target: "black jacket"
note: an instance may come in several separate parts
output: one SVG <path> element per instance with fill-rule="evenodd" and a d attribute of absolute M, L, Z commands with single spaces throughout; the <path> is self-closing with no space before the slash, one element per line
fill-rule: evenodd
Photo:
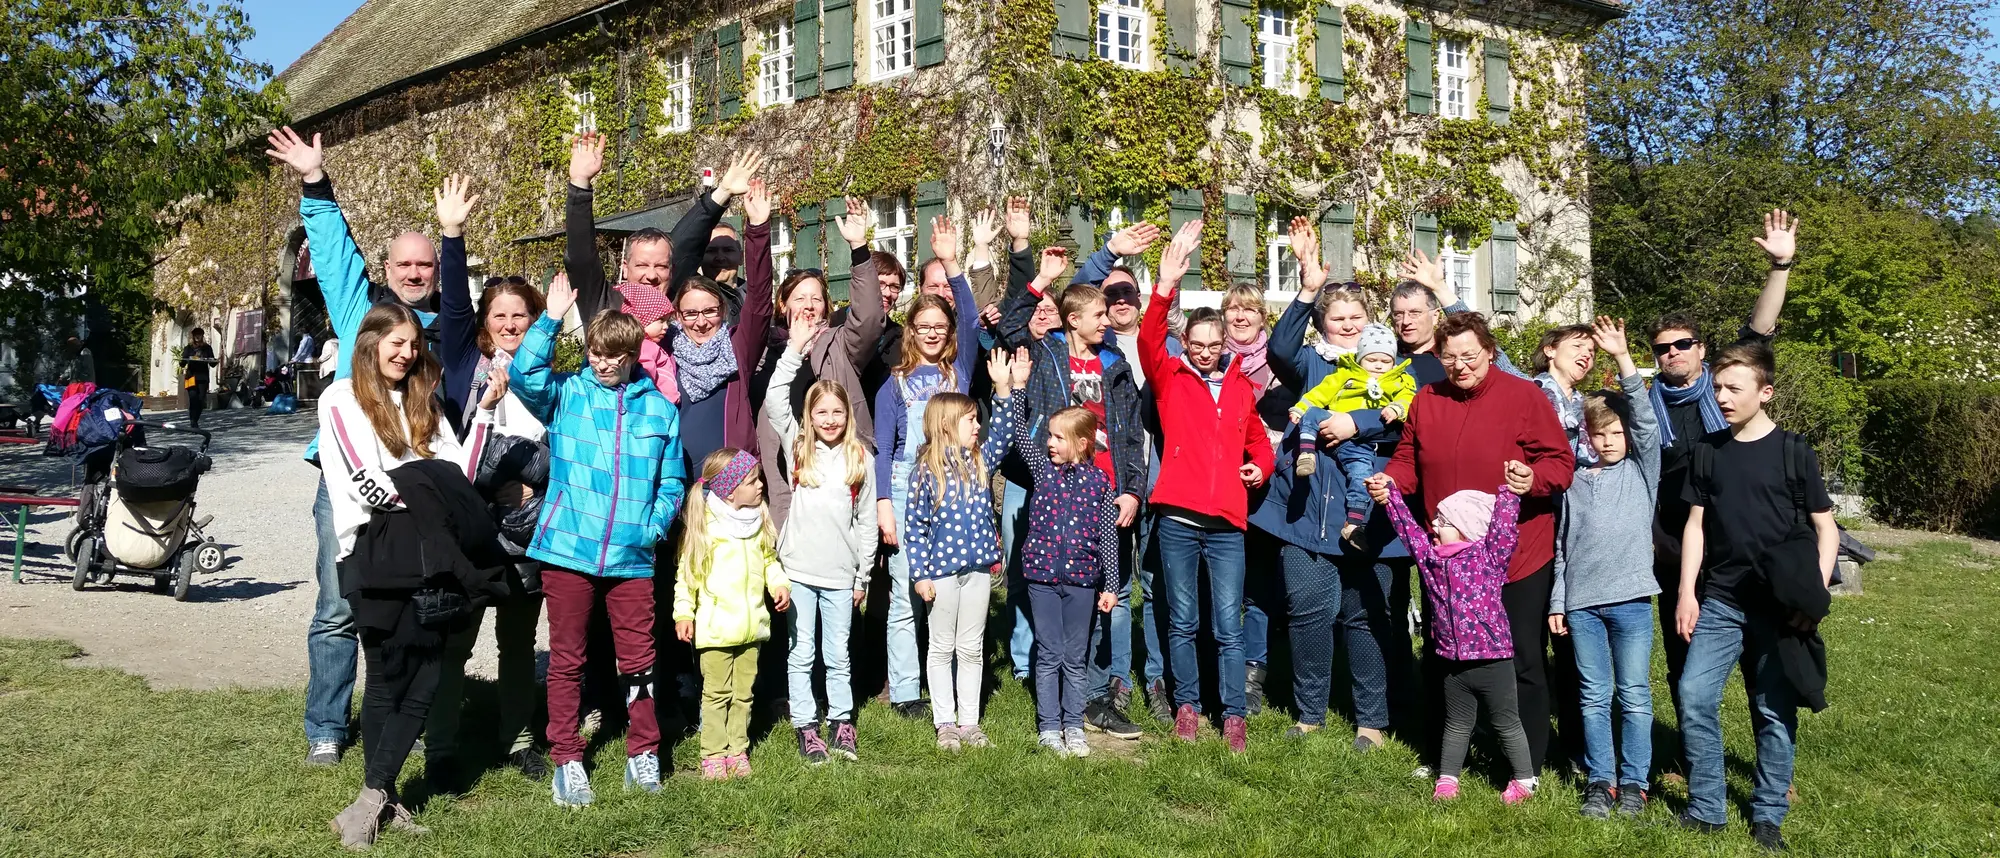
<path fill-rule="evenodd" d="M 477 604 L 488 604 L 507 595 L 504 574 L 508 559 L 500 547 L 497 529 L 488 514 L 486 503 L 455 464 L 437 460 L 421 460 L 396 467 L 388 473 L 406 508 L 376 512 L 357 534 L 352 552 L 340 564 L 341 592 L 353 605 L 358 626 L 392 633 L 408 618 L 408 599 L 418 588 L 439 587 L 465 593 Z"/>
<path fill-rule="evenodd" d="M 1819 712 L 1828 707 L 1825 695 L 1827 672 L 1825 644 L 1817 633 L 1818 624 L 1830 613 L 1831 597 L 1818 568 L 1816 540 L 1810 527 L 1767 549 L 1759 559 L 1760 569 L 1768 579 L 1777 608 L 1778 624 L 1775 655 L 1787 680 L 1812 711 Z"/>

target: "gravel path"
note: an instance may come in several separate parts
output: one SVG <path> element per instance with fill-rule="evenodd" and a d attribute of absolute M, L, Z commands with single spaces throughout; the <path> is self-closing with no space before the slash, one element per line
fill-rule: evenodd
<path fill-rule="evenodd" d="M 121 576 L 114 588 L 70 589 L 71 566 L 60 546 L 73 527 L 72 510 L 44 509 L 31 513 L 23 582 L 17 586 L 0 577 L 0 637 L 63 638 L 86 651 L 78 664 L 119 668 L 144 677 L 156 687 L 303 687 L 306 675 L 305 633 L 317 594 L 313 571 L 317 540 L 310 510 L 320 473 L 300 456 L 318 424 L 312 412 L 270 417 L 259 411 L 231 410 L 206 414 L 206 427 L 214 432 L 214 469 L 203 478 L 197 498 L 198 514 L 215 516 L 205 533 L 224 547 L 229 561 L 219 573 L 197 576 L 187 603 L 152 591 L 149 580 Z M 67 459 L 43 457 L 40 446 L 10 445 L 0 450 L 0 484 L 41 487 L 43 494 L 69 494 L 71 479 Z M 467 672 L 492 677 L 494 653 L 490 631 L 485 631 Z M 148 421 L 174 421 L 184 416 L 176 412 L 147 413 Z M 173 436 L 178 443 L 193 436 Z"/>

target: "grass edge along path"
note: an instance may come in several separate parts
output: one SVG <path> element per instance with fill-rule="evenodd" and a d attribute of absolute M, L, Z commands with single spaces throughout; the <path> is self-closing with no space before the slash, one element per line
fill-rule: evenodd
<path fill-rule="evenodd" d="M 421 840 L 387 833 L 374 851 L 381 855 L 827 855 L 1161 856 L 1470 855 L 1759 855 L 1741 818 L 1752 746 L 1741 684 L 1733 679 L 1723 710 L 1730 756 L 1731 826 L 1722 836 L 1702 836 L 1660 828 L 1679 801 L 1657 802 L 1642 822 L 1593 822 L 1577 817 L 1577 789 L 1551 780 L 1524 808 L 1503 808 L 1478 755 L 1463 799 L 1444 807 L 1429 802 L 1429 784 L 1410 778 L 1417 757 L 1399 742 L 1366 757 L 1352 753 L 1341 725 L 1299 742 L 1283 740 L 1287 716 L 1271 712 L 1252 720 L 1250 753 L 1232 758 L 1219 741 L 1180 746 L 1155 723 L 1135 753 L 1066 761 L 1034 753 L 1030 699 L 1010 682 L 992 699 L 987 727 L 997 747 L 951 759 L 935 751 L 927 724 L 900 720 L 873 702 L 861 718 L 862 762 L 805 769 L 782 725 L 755 748 L 756 776 L 747 782 L 704 783 L 693 774 L 694 741 L 674 747 L 676 770 L 658 795 L 626 794 L 619 787 L 623 743 L 613 740 L 593 757 L 599 805 L 582 811 L 555 808 L 544 787 L 509 771 L 491 771 L 468 796 L 432 799 L 418 818 L 434 832 Z M 76 648 L 60 641 L 0 641 L 0 856 L 343 855 L 325 822 L 352 797 L 361 777 L 359 751 L 331 770 L 301 765 L 301 691 L 153 691 L 131 674 L 66 665 Z M 1941 537 L 1869 566 L 1867 596 L 1840 599 L 1828 625 L 1832 709 L 1802 718 L 1798 783 L 1802 797 L 1784 833 L 1800 855 L 2000 855 L 2000 559 Z M 1671 709 L 1655 659 L 1655 707 Z M 405 771 L 406 789 L 420 789 L 420 761 Z"/>

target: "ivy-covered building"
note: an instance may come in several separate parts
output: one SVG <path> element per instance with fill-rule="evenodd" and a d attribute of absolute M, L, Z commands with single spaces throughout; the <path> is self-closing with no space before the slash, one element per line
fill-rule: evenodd
<path fill-rule="evenodd" d="M 1597 25 L 1624 13 L 1617 0 L 1350 0 L 524 0 L 487 4 L 370 0 L 280 76 L 297 129 L 326 136 L 328 168 L 356 237 L 374 262 L 396 231 L 431 225 L 430 192 L 448 172 L 473 175 L 483 200 L 466 232 L 476 274 L 551 274 L 560 257 L 561 204 L 570 135 L 592 129 L 612 138 L 596 201 L 607 252 L 632 228 L 671 224 L 709 166 L 720 167 L 734 148 L 757 144 L 773 155 L 768 175 L 783 196 L 779 267 L 821 267 L 844 290 L 845 254 L 824 252 L 840 196 L 870 199 L 877 244 L 916 264 L 926 253 L 929 219 L 1025 193 L 1042 213 L 1043 241 L 1093 245 L 1116 226 L 1144 218 L 1171 229 L 1196 216 L 1205 220 L 1202 262 L 1187 286 L 1249 279 L 1281 292 L 1297 281 L 1281 224 L 1300 214 L 1320 223 L 1324 256 L 1336 277 L 1384 287 L 1409 246 L 1443 254 L 1450 281 L 1473 308 L 1518 319 L 1582 317 L 1590 295 L 1580 44 Z M 265 305 L 271 326 L 317 334 L 309 256 L 296 216 L 296 182 L 276 171 L 207 207 L 157 272 L 159 295 L 180 312 L 156 339 L 169 348 L 180 325 L 219 320 L 234 307 Z"/>

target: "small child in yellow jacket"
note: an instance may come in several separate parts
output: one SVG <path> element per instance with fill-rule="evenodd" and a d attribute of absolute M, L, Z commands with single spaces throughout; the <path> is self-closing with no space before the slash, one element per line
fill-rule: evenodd
<path fill-rule="evenodd" d="M 771 622 L 764 596 L 768 592 L 773 607 L 780 611 L 789 610 L 789 583 L 778 557 L 776 531 L 763 499 L 763 485 L 756 457 L 740 449 L 724 448 L 711 453 L 703 462 L 700 492 L 684 506 L 684 533 L 672 608 L 677 638 L 696 646 L 702 675 L 701 770 L 703 778 L 714 780 L 750 775 L 748 725 L 760 643 L 770 637 Z"/>
<path fill-rule="evenodd" d="M 1362 329 L 1355 353 L 1341 356 L 1337 369 L 1308 391 L 1290 411 L 1294 424 L 1309 416 L 1300 431 L 1294 473 L 1307 477 L 1316 472 L 1317 450 L 1315 427 L 1332 412 L 1349 412 L 1367 409 L 1380 411 L 1384 425 L 1406 418 L 1418 385 L 1408 370 L 1410 361 L 1395 362 L 1397 343 L 1392 331 L 1381 323 L 1371 323 Z M 1347 519 L 1341 535 L 1350 545 L 1366 550 L 1358 538 L 1373 511 L 1364 481 L 1378 471 L 1373 445 L 1348 441 L 1338 444 L 1331 453 L 1346 480 Z"/>

